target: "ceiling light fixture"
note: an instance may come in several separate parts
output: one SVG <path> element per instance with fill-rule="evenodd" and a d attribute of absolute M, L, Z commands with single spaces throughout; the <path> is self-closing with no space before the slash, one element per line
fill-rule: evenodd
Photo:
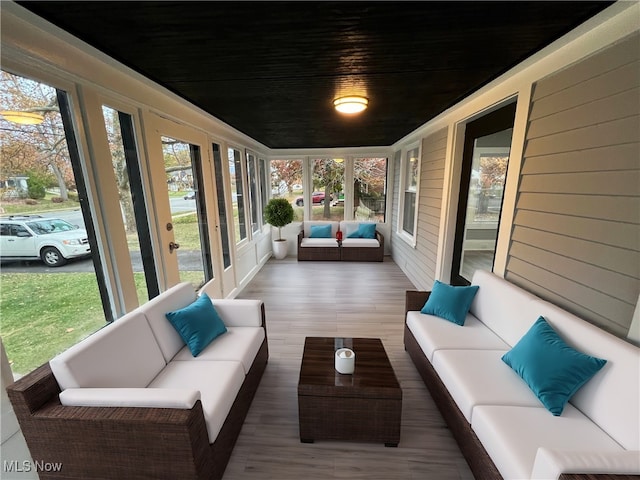
<path fill-rule="evenodd" d="M 44 116 L 40 114 L 31 112 L 17 111 L 12 111 L 9 110 L 5 111 L 0 111 L 0 115 L 3 115 L 4 119 L 10 122 L 18 124 L 30 125 L 34 125 L 41 124 L 44 120 Z"/>
<path fill-rule="evenodd" d="M 367 108 L 368 104 L 368 99 L 364 97 L 360 96 L 346 96 L 344 97 L 336 98 L 333 103 L 336 110 L 342 113 L 349 114 L 353 114 L 361 112 Z"/>

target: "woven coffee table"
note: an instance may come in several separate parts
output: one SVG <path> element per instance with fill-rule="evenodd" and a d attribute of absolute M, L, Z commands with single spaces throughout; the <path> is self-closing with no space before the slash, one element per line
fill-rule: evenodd
<path fill-rule="evenodd" d="M 402 405 L 402 392 L 380 339 L 364 338 L 346 338 L 306 337 L 298 386 L 299 425 L 301 441 L 307 444 L 319 439 L 346 440 L 381 443 L 394 448 L 399 442 Z M 334 367 L 334 352 L 341 347 L 351 348 L 356 353 L 355 370 L 351 375 L 339 374 Z"/>

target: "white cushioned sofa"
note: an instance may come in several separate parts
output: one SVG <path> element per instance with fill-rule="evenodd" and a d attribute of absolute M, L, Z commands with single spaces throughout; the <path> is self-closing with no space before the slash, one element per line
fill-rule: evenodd
<path fill-rule="evenodd" d="M 62 463 L 62 471 L 50 477 L 43 471 L 39 478 L 221 479 L 268 360 L 264 307 L 260 300 L 211 300 L 227 331 L 210 342 L 195 358 L 165 314 L 191 305 L 197 298 L 191 283 L 181 283 L 98 331 L 10 386 L 8 391 L 34 461 Z"/>
<path fill-rule="evenodd" d="M 305 221 L 298 236 L 298 260 L 303 261 L 309 260 L 340 261 L 383 261 L 384 255 L 384 237 L 379 231 L 374 230 L 373 238 L 364 238 L 360 236 L 349 237 L 361 227 L 369 225 L 373 230 L 376 224 L 372 222 L 354 221 Z M 312 235 L 312 229 L 323 226 L 330 226 L 330 236 L 317 238 Z M 338 231 L 342 231 L 343 237 L 341 244 L 337 243 L 336 236 Z"/>
<path fill-rule="evenodd" d="M 640 470 L 640 349 L 488 272 L 476 271 L 471 284 L 479 286 L 463 325 L 458 325 L 437 316 L 420 313 L 431 292 L 408 291 L 406 300 L 405 347 L 425 382 L 477 479 L 639 478 Z M 569 346 L 585 354 L 606 360 L 606 364 L 572 396 L 559 417 L 549 412 L 521 377 L 501 359 L 525 335 L 541 315 Z"/>

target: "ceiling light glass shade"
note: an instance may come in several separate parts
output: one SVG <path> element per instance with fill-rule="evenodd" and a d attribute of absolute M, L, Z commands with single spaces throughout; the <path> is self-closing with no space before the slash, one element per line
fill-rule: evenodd
<path fill-rule="evenodd" d="M 334 106 L 336 110 L 342 113 L 351 114 L 358 113 L 366 109 L 368 105 L 368 99 L 364 97 L 358 96 L 347 96 L 334 99 Z"/>
<path fill-rule="evenodd" d="M 4 119 L 13 123 L 29 125 L 34 125 L 41 124 L 44 120 L 43 115 L 36 113 L 31 112 L 15 111 L 0 111 L 0 115 L 4 116 Z"/>

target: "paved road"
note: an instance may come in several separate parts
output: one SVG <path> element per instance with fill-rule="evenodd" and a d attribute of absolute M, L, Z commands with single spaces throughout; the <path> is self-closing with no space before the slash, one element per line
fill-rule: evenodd
<path fill-rule="evenodd" d="M 53 268 L 47 267 L 41 262 L 37 261 L 1 262 L 0 271 L 6 273 L 12 272 L 39 273 L 94 272 L 94 267 L 91 258 L 80 259 L 70 260 L 65 266 Z M 180 269 L 184 271 L 202 271 L 202 261 L 200 252 L 179 250 L 178 253 Z M 84 229 L 84 222 L 80 208 L 76 209 L 50 211 L 39 214 L 46 218 L 59 218 Z M 181 198 L 171 197 L 170 201 L 172 214 L 195 211 L 195 200 L 185 200 Z M 132 252 L 131 255 L 134 272 L 143 272 L 141 257 L 139 252 Z"/>
<path fill-rule="evenodd" d="M 39 261 L 30 261 L 2 262 L 0 269 L 0 273 L 58 273 L 81 272 L 94 272 L 94 267 L 91 258 L 83 258 L 81 259 L 70 260 L 67 264 L 60 267 L 52 268 Z M 178 251 L 178 259 L 181 271 L 202 271 L 202 263 L 201 252 L 197 251 Z M 140 252 L 132 252 L 132 263 L 134 272 L 143 272 Z"/>

